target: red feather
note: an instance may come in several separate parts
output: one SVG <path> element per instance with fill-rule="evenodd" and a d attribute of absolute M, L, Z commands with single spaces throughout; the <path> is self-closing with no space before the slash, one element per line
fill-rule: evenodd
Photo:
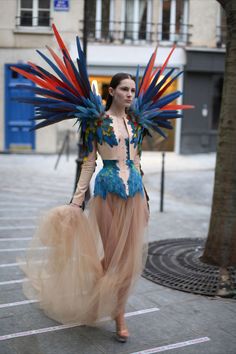
<path fill-rule="evenodd" d="M 69 75 L 65 66 L 63 62 L 54 51 L 50 47 L 46 46 L 46 47 L 49 51 L 53 58 L 56 62 L 63 73 L 67 78 L 69 81 Z"/>
<path fill-rule="evenodd" d="M 152 76 L 152 72 L 155 62 L 157 51 L 157 46 L 151 57 L 151 59 L 147 70 L 141 87 L 140 88 L 140 93 L 143 93 L 141 92 L 146 91 L 147 87 L 150 85 Z"/>
<path fill-rule="evenodd" d="M 163 111 L 168 110 L 181 110 L 194 108 L 194 106 L 192 105 L 174 105 L 168 104 L 170 105 L 165 106 L 159 109 Z"/>
<path fill-rule="evenodd" d="M 39 78 L 38 78 L 32 74 L 29 73 L 23 70 L 13 66 L 12 65 L 11 69 L 17 72 L 23 76 L 29 79 L 37 84 L 42 87 L 48 89 L 52 89 L 50 90 L 57 92 L 61 92 L 58 90 L 52 85 L 50 83 L 43 80 Z"/>
<path fill-rule="evenodd" d="M 65 52 L 69 59 L 70 57 L 69 53 L 62 39 L 59 34 L 55 25 L 53 24 L 52 23 L 52 28 L 56 38 L 59 46 L 61 49 L 62 53 L 64 54 L 63 52 Z"/>
<path fill-rule="evenodd" d="M 161 76 L 166 67 L 171 56 L 176 47 L 176 45 L 174 44 L 170 52 L 161 68 L 160 76 Z"/>

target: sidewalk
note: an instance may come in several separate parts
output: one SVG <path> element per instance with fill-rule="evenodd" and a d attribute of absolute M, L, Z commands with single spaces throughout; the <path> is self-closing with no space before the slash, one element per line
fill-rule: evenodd
<path fill-rule="evenodd" d="M 103 322 L 99 328 L 77 327 L 65 328 L 45 316 L 34 304 L 27 301 L 21 290 L 23 275 L 15 263 L 17 257 L 23 254 L 36 225 L 39 214 L 43 211 L 55 206 L 69 202 L 73 188 L 75 167 L 73 156 L 67 164 L 63 156 L 57 171 L 52 170 L 57 156 L 7 155 L 0 155 L 0 354 L 113 354 L 156 353 L 161 352 L 169 354 L 236 354 L 236 312 L 235 299 L 212 298 L 181 292 L 160 286 L 143 278 L 139 280 L 133 294 L 129 299 L 127 309 L 127 321 L 131 335 L 129 342 L 125 344 L 118 343 L 111 337 L 115 325 L 110 321 Z M 180 156 L 170 153 L 166 154 L 164 213 L 159 213 L 160 189 L 161 153 L 143 152 L 142 167 L 145 173 L 144 181 L 151 200 L 150 202 L 151 214 L 149 232 L 149 241 L 180 237 L 207 237 L 214 177 L 215 154 Z"/>

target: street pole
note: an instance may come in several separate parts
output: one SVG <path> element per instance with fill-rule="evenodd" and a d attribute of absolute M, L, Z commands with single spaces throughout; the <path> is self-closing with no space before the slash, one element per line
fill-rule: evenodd
<path fill-rule="evenodd" d="M 160 212 L 163 212 L 164 198 L 164 186 L 165 170 L 165 152 L 163 152 L 162 155 L 162 162 L 161 179 L 161 187 L 160 204 Z"/>
<path fill-rule="evenodd" d="M 83 144 L 80 134 L 79 135 L 79 139 L 77 144 L 78 146 L 78 153 L 76 161 L 76 173 L 75 178 L 74 191 L 72 192 L 75 192 L 80 175 L 81 171 L 82 161 L 83 163 L 83 155 L 82 157 L 83 148 L 82 150 Z M 85 63 L 87 63 L 87 36 L 88 30 L 87 26 L 88 12 L 88 1 L 84 0 L 84 10 L 83 29 L 83 50 L 85 58 Z M 85 199 L 88 199 L 90 194 L 88 188 Z"/>

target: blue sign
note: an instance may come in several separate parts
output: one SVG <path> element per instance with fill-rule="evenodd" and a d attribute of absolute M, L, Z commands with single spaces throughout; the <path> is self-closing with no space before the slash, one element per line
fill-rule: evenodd
<path fill-rule="evenodd" d="M 54 10 L 57 11 L 68 11 L 69 9 L 69 0 L 54 0 Z"/>

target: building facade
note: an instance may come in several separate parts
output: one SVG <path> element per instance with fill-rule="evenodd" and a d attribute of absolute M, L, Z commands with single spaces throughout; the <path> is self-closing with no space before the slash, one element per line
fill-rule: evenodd
<path fill-rule="evenodd" d="M 139 63 L 142 72 L 154 48 L 158 44 L 157 66 L 162 63 L 175 42 L 177 46 L 167 68 L 175 68 L 176 72 L 184 69 L 184 75 L 180 76 L 172 90 L 184 89 L 184 95 L 179 102 L 195 104 L 196 109 L 184 113 L 184 119 L 174 122 L 175 128 L 169 135 L 169 139 L 165 141 L 159 138 L 145 141 L 145 148 L 165 150 L 185 153 L 215 151 L 216 135 L 219 116 L 219 105 L 223 80 L 225 45 L 225 32 L 224 15 L 216 0 L 87 0 L 89 13 L 86 19 L 87 27 L 87 57 L 90 79 L 97 84 L 101 95 L 105 99 L 109 82 L 113 74 L 123 71 L 134 74 Z M 67 133 L 71 136 L 72 147 L 76 149 L 77 133 L 71 122 L 65 122 L 34 132 L 28 132 L 33 123 L 29 120 L 34 114 L 32 106 L 17 103 L 14 98 L 22 95 L 21 83 L 32 84 L 9 69 L 11 65 L 29 61 L 42 64 L 42 60 L 35 50 L 39 49 L 47 54 L 46 44 L 57 51 L 57 46 L 51 30 L 52 22 L 56 24 L 73 58 L 76 58 L 75 35 L 83 36 L 84 16 L 84 0 L 1 0 L 0 57 L 0 91 L 2 96 L 0 102 L 0 151 L 33 151 L 41 153 L 55 153 L 60 148 Z"/>

